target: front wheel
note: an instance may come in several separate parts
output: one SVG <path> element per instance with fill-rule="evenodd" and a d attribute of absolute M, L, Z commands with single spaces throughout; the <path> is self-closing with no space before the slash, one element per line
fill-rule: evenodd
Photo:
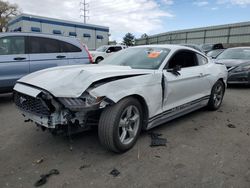
<path fill-rule="evenodd" d="M 103 60 L 103 59 L 104 58 L 98 57 L 95 62 L 97 64 Z"/>
<path fill-rule="evenodd" d="M 210 98 L 208 104 L 209 105 L 207 105 L 210 110 L 215 110 L 219 109 L 219 108 L 221 105 L 224 95 L 225 90 L 225 86 L 224 83 L 220 80 L 218 80 L 214 85 L 211 92 Z"/>
<path fill-rule="evenodd" d="M 141 130 L 142 124 L 142 108 L 140 103 L 136 99 L 131 97 L 132 98 L 126 98 L 122 100 L 113 106 L 108 107 L 102 112 L 99 123 L 98 130 L 99 139 L 102 145 L 107 149 L 114 152 L 121 153 L 131 149 L 137 140 L 139 136 Z"/>

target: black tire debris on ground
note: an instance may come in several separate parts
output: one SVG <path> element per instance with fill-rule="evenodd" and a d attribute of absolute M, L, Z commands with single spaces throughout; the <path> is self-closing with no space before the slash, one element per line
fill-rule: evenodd
<path fill-rule="evenodd" d="M 120 173 L 115 167 L 110 173 L 112 175 L 114 176 L 112 177 L 117 177 Z"/>
<path fill-rule="evenodd" d="M 44 185 L 47 181 L 48 178 L 52 175 L 58 175 L 60 173 L 57 169 L 53 169 L 48 172 L 50 173 L 40 175 L 41 178 L 33 185 L 36 187 L 38 187 Z"/>
<path fill-rule="evenodd" d="M 85 164 L 87 165 L 83 165 L 79 167 L 79 170 L 83 170 L 84 168 L 88 168 L 92 165 L 88 164 Z"/>
<path fill-rule="evenodd" d="M 231 128 L 235 128 L 237 127 L 233 124 L 228 124 L 227 127 Z"/>
<path fill-rule="evenodd" d="M 163 135 L 162 134 L 151 132 L 149 134 L 151 138 L 151 142 L 150 147 L 165 146 L 166 146 L 167 140 L 168 139 L 162 138 L 159 137 Z"/>

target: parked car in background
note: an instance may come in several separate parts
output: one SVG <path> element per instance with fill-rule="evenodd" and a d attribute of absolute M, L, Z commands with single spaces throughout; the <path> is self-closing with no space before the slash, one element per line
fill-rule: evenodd
<path fill-rule="evenodd" d="M 127 48 L 126 46 L 122 45 L 103 45 L 105 46 L 101 46 L 94 51 L 90 51 L 90 53 L 93 59 L 93 62 L 97 64 L 101 61 L 105 59 L 107 57 L 123 49 Z"/>
<path fill-rule="evenodd" d="M 204 53 L 200 46 L 196 44 L 192 44 L 186 43 L 188 44 L 180 44 L 178 45 L 189 47 L 199 51 L 200 52 Z"/>
<path fill-rule="evenodd" d="M 91 126 L 98 126 L 98 133 L 101 144 L 109 150 L 116 152 L 124 152 L 133 147 L 142 129 L 147 130 L 190 112 L 206 106 L 211 110 L 215 110 L 219 108 L 222 102 L 226 86 L 227 76 L 227 70 L 225 65 L 214 63 L 203 54 L 194 49 L 177 45 L 147 45 L 128 48 L 117 53 L 104 60 L 98 64 L 52 68 L 33 73 L 20 79 L 15 86 L 14 100 L 24 117 L 33 121 L 38 125 L 44 128 L 48 128 L 52 132 L 65 131 L 69 133 L 91 129 Z"/>
<path fill-rule="evenodd" d="M 206 55 L 211 58 L 214 59 L 224 51 L 226 49 L 215 49 L 217 50 L 212 50 L 207 53 Z"/>
<path fill-rule="evenodd" d="M 89 64 L 91 61 L 91 57 L 87 49 L 84 44 L 83 44 L 75 38 L 59 36 L 45 34 L 25 33 L 1 33 L 0 36 L 0 93 L 6 92 L 10 92 L 18 79 L 28 74 L 39 70 L 57 66 L 80 64 Z"/>
<path fill-rule="evenodd" d="M 227 49 L 223 52 L 216 58 L 215 62 L 225 64 L 228 70 L 228 83 L 231 84 L 250 84 L 250 47 L 238 47 L 234 48 L 231 48 Z"/>
<path fill-rule="evenodd" d="M 205 54 L 206 54 L 210 51 L 218 49 L 224 49 L 223 45 L 221 44 L 223 43 L 217 43 L 215 44 L 201 44 L 200 47 Z"/>

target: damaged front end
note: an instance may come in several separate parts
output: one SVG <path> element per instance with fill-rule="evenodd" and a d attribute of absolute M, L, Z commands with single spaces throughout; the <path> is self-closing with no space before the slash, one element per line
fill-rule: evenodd
<path fill-rule="evenodd" d="M 80 97 L 76 98 L 57 98 L 48 92 L 35 88 L 30 87 L 32 90 L 32 92 L 28 92 L 20 91 L 17 86 L 14 93 L 14 101 L 16 105 L 21 111 L 23 115 L 27 120 L 25 121 L 30 121 L 34 122 L 43 129 L 49 129 L 52 133 L 56 133 L 68 131 L 70 127 L 71 132 L 78 132 L 90 129 L 91 125 L 97 125 L 101 111 L 104 108 L 108 105 L 110 105 L 114 102 L 105 97 L 97 97 L 90 95 L 88 91 L 85 91 Z M 24 86 L 27 88 L 28 86 Z"/>

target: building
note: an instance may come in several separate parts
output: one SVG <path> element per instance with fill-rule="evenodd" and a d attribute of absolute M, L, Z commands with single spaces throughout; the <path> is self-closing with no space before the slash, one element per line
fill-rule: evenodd
<path fill-rule="evenodd" d="M 225 47 L 243 45 L 250 45 L 250 22 L 242 22 L 240 23 L 230 24 L 199 28 L 182 30 L 168 32 L 154 35 L 144 38 L 136 39 L 136 45 L 155 44 L 172 44 L 189 43 L 198 44 L 219 43 L 223 43 Z"/>
<path fill-rule="evenodd" d="M 26 14 L 22 14 L 12 19 L 8 24 L 8 30 L 12 32 L 39 32 L 49 34 L 61 35 L 79 38 L 83 43 L 87 45 L 90 50 L 93 50 L 97 48 L 102 45 L 107 45 L 109 40 L 109 28 L 104 26 L 95 25 L 89 24 L 84 24 L 79 22 L 75 22 L 63 20 L 44 17 L 37 16 Z"/>

